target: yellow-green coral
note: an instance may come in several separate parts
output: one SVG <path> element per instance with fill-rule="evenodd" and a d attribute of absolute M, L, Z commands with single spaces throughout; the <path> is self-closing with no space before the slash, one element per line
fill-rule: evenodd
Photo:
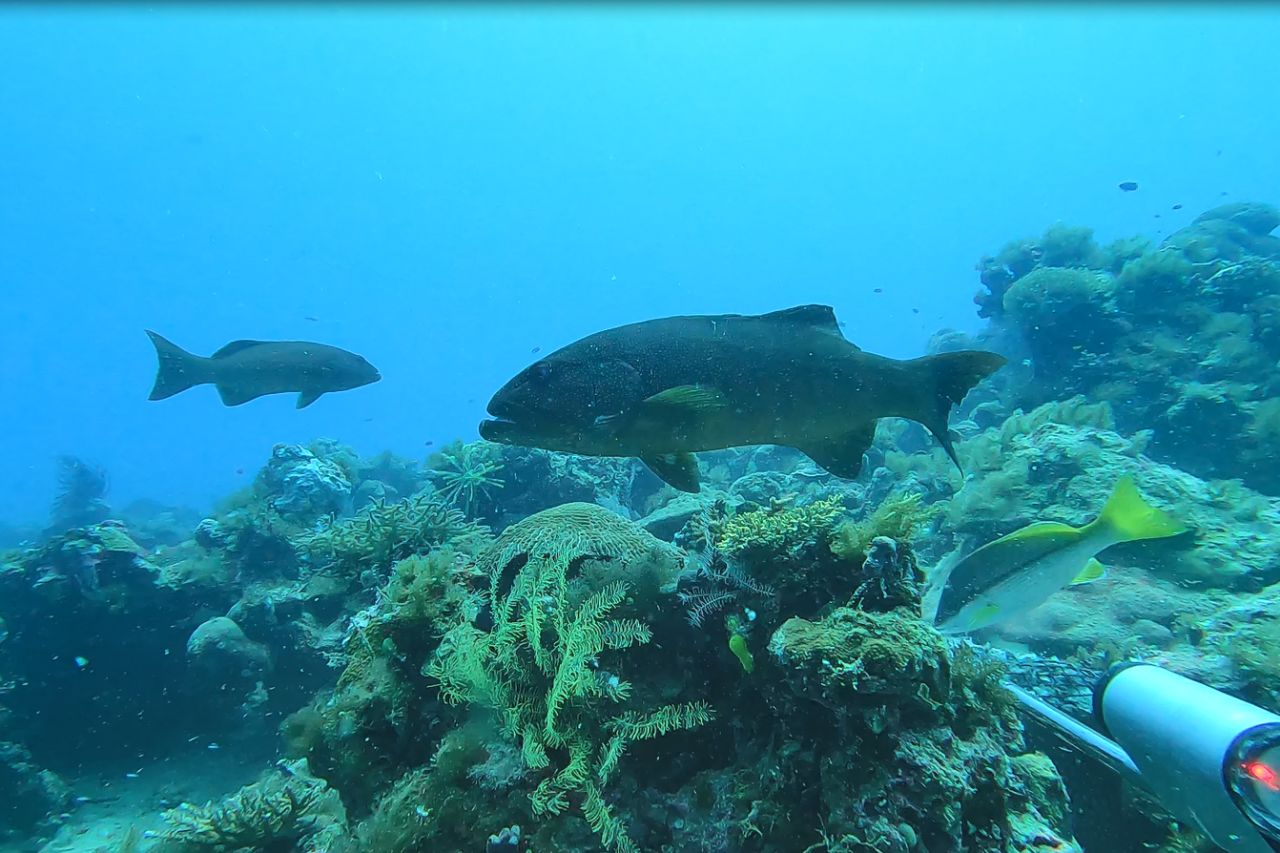
<path fill-rule="evenodd" d="M 949 656 L 945 639 L 935 630 L 905 608 L 881 614 L 842 607 L 816 622 L 794 617 L 786 621 L 772 636 L 769 647 L 771 653 L 790 667 L 814 671 L 813 688 L 820 691 L 825 699 L 847 701 L 857 695 L 868 699 L 892 693 L 918 697 L 930 702 L 944 700 L 947 690 Z"/>
<path fill-rule="evenodd" d="M 779 554 L 786 554 L 826 539 L 830 534 L 834 522 L 844 511 L 840 498 L 833 497 L 794 507 L 776 507 L 743 513 L 726 519 L 721 523 L 716 543 L 727 555 L 736 556 L 750 551 Z"/>
<path fill-rule="evenodd" d="M 935 507 L 923 505 L 921 495 L 913 492 L 887 497 L 869 518 L 859 522 L 849 521 L 838 526 L 833 533 L 830 548 L 841 559 L 859 561 L 864 558 L 871 543 L 877 537 L 884 536 L 903 543 L 910 542 L 919 527 L 928 522 L 936 513 Z"/>

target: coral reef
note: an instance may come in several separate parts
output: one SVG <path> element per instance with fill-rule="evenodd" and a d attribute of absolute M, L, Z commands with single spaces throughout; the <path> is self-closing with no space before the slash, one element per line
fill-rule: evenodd
<path fill-rule="evenodd" d="M 318 456 L 310 450 L 296 445 L 277 444 L 274 448 L 267 464 L 258 475 L 259 486 L 273 494 L 269 504 L 282 518 L 302 524 L 306 524 L 321 516 L 342 513 L 350 506 L 352 485 L 341 466 L 331 458 Z"/>
<path fill-rule="evenodd" d="M 1047 758 L 1037 754 L 1016 754 L 1022 741 L 1011 699 L 999 684 L 999 672 L 961 649 L 953 654 L 938 634 L 902 609 L 880 614 L 841 607 L 819 622 L 791 618 L 770 640 L 770 651 L 786 668 L 785 689 L 804 700 L 795 706 L 787 727 L 797 743 L 808 745 L 784 763 L 773 778 L 787 779 L 799 762 L 820 780 L 817 789 L 827 812 L 823 838 L 829 849 L 936 850 L 1078 850 L 1070 837 L 1066 792 Z M 752 824 L 779 819 L 771 804 L 788 798 L 766 790 Z M 836 731 L 857 750 L 833 749 L 815 732 Z"/>
<path fill-rule="evenodd" d="M 1157 459 L 1204 478 L 1240 477 L 1249 487 L 1280 496 L 1280 469 L 1268 462 L 1274 454 L 1268 436 L 1269 401 L 1278 395 L 1275 365 L 1280 356 L 1280 238 L 1270 233 L 1280 221 L 1278 209 L 1259 203 L 1235 203 L 1210 210 L 1154 248 L 1132 241 L 1099 248 L 1084 229 L 1068 240 L 1062 227 L 1051 228 L 1039 241 L 1017 241 L 979 264 L 987 291 L 978 298 L 984 315 L 995 318 L 989 337 L 1009 350 L 1025 347 L 1033 367 L 1029 376 L 1006 372 L 1002 392 L 1009 402 L 1025 408 L 1078 394 L 1113 403 L 1118 426 L 1127 431 L 1151 429 L 1149 452 Z"/>
<path fill-rule="evenodd" d="M 950 648 L 919 616 L 920 575 L 905 543 L 877 537 L 853 565 L 838 563 L 828 548 L 835 506 L 790 509 L 789 524 L 750 519 L 735 529 L 764 532 L 753 551 L 760 559 L 819 554 L 850 569 L 846 597 L 815 623 L 794 617 L 775 631 L 742 600 L 768 591 L 727 563 L 716 549 L 696 559 L 597 505 L 572 503 L 523 518 L 471 559 L 442 551 L 398 563 L 388 586 L 348 640 L 355 651 L 335 691 L 289 721 L 285 734 L 344 795 L 357 820 L 353 834 L 355 850 L 463 849 L 514 821 L 532 849 L 789 849 L 821 841 L 824 826 L 834 850 L 928 838 L 931 849 L 1071 849 L 1064 792 L 1047 760 L 1020 754 L 1019 728 L 997 670 Z M 687 583 L 709 584 L 712 577 L 741 596 L 724 620 L 729 635 L 691 624 L 674 604 Z M 899 501 L 881 520 L 910 515 Z M 877 762 L 855 760 L 873 741 Z M 880 754 L 894 757 L 887 771 L 879 765 Z"/>
<path fill-rule="evenodd" d="M 8 530 L 0 562 L 0 819 L 15 838 L 70 837 L 80 821 L 183 749 L 253 761 L 252 769 L 205 791 L 157 790 L 121 849 L 377 851 L 455 850 L 1016 851 L 1076 851 L 1069 798 L 1125 822 L 1123 844 L 1191 850 L 1197 842 L 1149 800 L 1125 794 L 1021 721 L 1006 680 L 1087 716 L 1093 680 L 1111 662 L 1134 658 L 1157 662 L 1273 708 L 1280 700 L 1280 478 L 1273 454 L 1280 428 L 1280 211 L 1248 202 L 1213 209 L 1156 246 L 1135 237 L 1100 246 L 1089 229 L 1059 223 L 980 261 L 982 332 L 935 334 L 931 352 L 986 345 L 1010 356 L 1010 365 L 972 392 L 951 418 L 962 474 L 918 425 L 884 418 L 856 482 L 833 478 L 787 447 L 740 448 L 701 455 L 702 493 L 676 494 L 634 460 L 578 457 L 480 442 L 448 444 L 425 460 L 361 455 L 333 440 L 277 445 L 251 484 L 206 515 L 141 501 L 113 518 L 105 502 L 106 477 L 89 464 L 69 459 L 49 530 Z M 965 639 L 943 638 L 921 614 L 940 577 L 927 568 L 1037 520 L 1087 523 L 1126 474 L 1150 501 L 1192 528 L 1185 536 L 1109 548 L 1104 578 L 1062 590 L 1031 612 Z M 237 791 L 263 764 L 272 738 L 289 757 Z M 1114 840 L 1077 820 L 1083 842 Z"/>
<path fill-rule="evenodd" d="M 376 500 L 352 517 L 334 521 L 315 532 L 299 537 L 296 542 L 314 565 L 349 578 L 358 578 L 368 586 L 377 586 L 386 575 L 393 563 L 414 554 L 425 553 L 433 547 L 448 542 L 473 548 L 487 537 L 487 529 L 467 520 L 461 511 L 447 505 L 430 493 L 420 493 L 392 504 Z"/>
<path fill-rule="evenodd" d="M 1116 431 L 1109 404 L 1089 405 L 1079 399 L 1045 405 L 1028 413 L 1016 412 L 997 429 L 991 428 L 958 445 L 958 451 L 971 476 L 963 488 L 941 505 L 949 531 L 977 542 L 987 541 L 1036 520 L 1058 520 L 1079 526 L 1097 514 L 1118 477 L 1131 474 L 1142 493 L 1194 529 L 1191 535 L 1160 542 L 1138 543 L 1115 550 L 1129 564 L 1151 571 L 1155 576 L 1215 588 L 1256 590 L 1280 579 L 1280 563 L 1270 544 L 1280 533 L 1280 502 L 1252 491 L 1236 481 L 1206 481 L 1148 458 L 1149 434 L 1124 435 Z"/>
<path fill-rule="evenodd" d="M 8 836 L 47 830 L 52 824 L 54 817 L 62 813 L 71 801 L 71 791 L 63 780 L 56 774 L 35 764 L 30 752 L 23 745 L 9 741 L 0 741 L 0 841 Z"/>

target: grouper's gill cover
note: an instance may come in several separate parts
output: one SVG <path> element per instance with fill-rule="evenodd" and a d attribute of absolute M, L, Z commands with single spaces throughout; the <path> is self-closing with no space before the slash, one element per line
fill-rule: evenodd
<path fill-rule="evenodd" d="M 697 492 L 698 474 L 694 452 L 761 444 L 797 447 L 832 475 L 856 477 L 879 417 L 901 416 L 922 422 L 954 459 L 947 427 L 948 413 L 973 385 L 1005 363 L 1002 356 L 985 352 L 958 352 L 902 361 L 865 353 L 844 338 L 830 306 L 807 305 L 763 315 L 701 315 L 670 317 L 621 326 L 590 335 L 550 354 L 514 376 L 493 396 L 479 431 L 487 440 L 595 456 L 637 456 L 673 487 Z"/>

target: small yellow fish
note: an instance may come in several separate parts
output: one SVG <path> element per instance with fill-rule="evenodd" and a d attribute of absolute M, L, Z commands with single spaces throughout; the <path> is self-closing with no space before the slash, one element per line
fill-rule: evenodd
<path fill-rule="evenodd" d="M 1068 584 L 1088 583 L 1106 575 L 1095 555 L 1112 545 L 1125 542 L 1175 536 L 1188 531 L 1184 525 L 1145 502 L 1130 476 L 1120 478 L 1097 519 L 1079 528 L 1059 522 L 1035 522 L 983 546 L 958 562 L 944 577 L 934 623 L 945 632 L 961 633 L 977 630 L 1032 610 Z"/>

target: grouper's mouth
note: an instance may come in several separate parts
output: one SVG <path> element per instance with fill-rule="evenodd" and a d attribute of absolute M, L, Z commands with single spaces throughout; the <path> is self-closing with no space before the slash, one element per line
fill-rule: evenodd
<path fill-rule="evenodd" d="M 490 418 L 481 421 L 479 425 L 479 434 L 483 440 L 501 443 L 514 443 L 520 426 L 514 421 L 504 418 Z"/>
<path fill-rule="evenodd" d="M 490 416 L 479 424 L 479 433 L 484 440 L 504 443 L 518 443 L 522 433 L 527 432 L 521 428 L 521 422 L 529 420 L 530 413 L 520 405 L 499 399 L 493 399 L 487 407 L 487 412 Z"/>

